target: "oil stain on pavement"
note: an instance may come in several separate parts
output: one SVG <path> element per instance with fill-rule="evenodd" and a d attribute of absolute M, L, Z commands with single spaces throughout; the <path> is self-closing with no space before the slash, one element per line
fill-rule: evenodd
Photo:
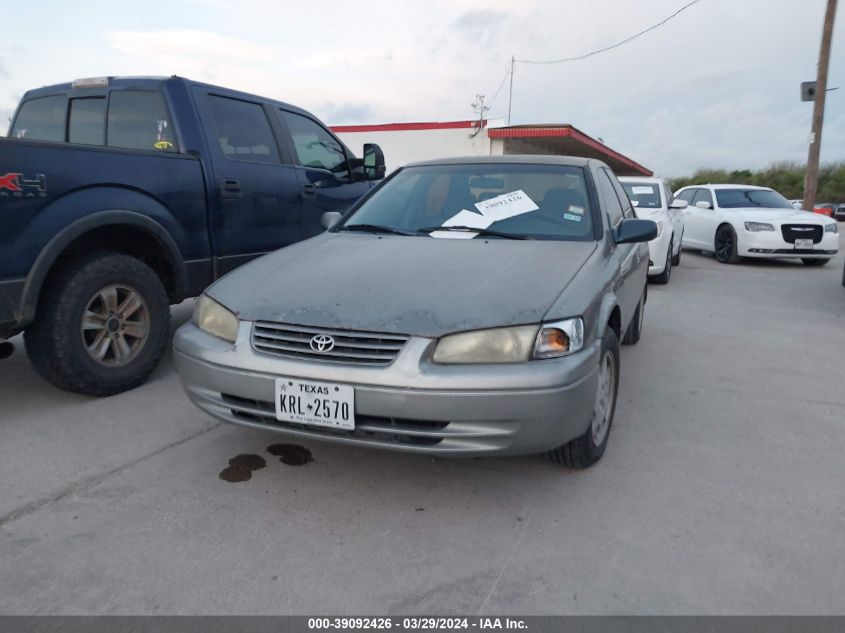
<path fill-rule="evenodd" d="M 229 466 L 223 469 L 219 474 L 219 478 L 225 481 L 233 483 L 247 481 L 252 478 L 252 472 L 265 467 L 266 463 L 265 459 L 259 455 L 253 454 L 241 454 L 229 460 Z"/>
<path fill-rule="evenodd" d="M 312 454 L 309 449 L 303 446 L 294 444 L 274 444 L 267 447 L 267 451 L 272 455 L 280 457 L 280 461 L 286 465 L 295 466 L 301 466 L 313 461 Z"/>

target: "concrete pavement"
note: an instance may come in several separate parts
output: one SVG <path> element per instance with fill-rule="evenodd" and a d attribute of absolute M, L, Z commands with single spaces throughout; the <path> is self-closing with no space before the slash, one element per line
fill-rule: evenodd
<path fill-rule="evenodd" d="M 843 255 L 821 270 L 792 263 L 752 262 L 726 267 L 705 256 L 686 251 L 668 286 L 650 285 L 643 338 L 637 346 L 623 348 L 620 400 L 608 451 L 600 464 L 586 471 L 561 470 L 540 458 L 445 460 L 307 442 L 314 460 L 302 466 L 287 466 L 266 450 L 285 437 L 218 424 L 187 403 L 169 358 L 144 387 L 108 399 L 94 399 L 60 392 L 38 379 L 21 350 L 0 365 L 0 614 L 307 614 L 320 613 L 697 614 L 844 614 L 845 582 L 845 289 L 841 285 Z M 223 482 L 217 475 L 239 454 L 260 454 L 268 464 L 242 483 Z M 176 324 L 190 317 L 189 302 L 173 309 Z"/>

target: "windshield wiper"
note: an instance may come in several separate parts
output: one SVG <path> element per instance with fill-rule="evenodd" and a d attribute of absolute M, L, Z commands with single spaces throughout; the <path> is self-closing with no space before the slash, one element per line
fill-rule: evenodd
<path fill-rule="evenodd" d="M 476 233 L 480 235 L 493 236 L 507 239 L 528 240 L 535 239 L 527 235 L 523 235 L 504 232 L 483 228 L 478 228 L 461 225 L 457 226 L 447 226 L 427 227 L 418 229 L 417 231 L 429 233 L 437 231 L 452 231 Z"/>
<path fill-rule="evenodd" d="M 359 224 L 344 225 L 338 230 L 347 231 L 363 231 L 375 233 L 394 234 L 398 235 L 413 236 L 418 234 L 417 232 L 407 231 L 387 226 L 374 224 L 361 223 Z"/>

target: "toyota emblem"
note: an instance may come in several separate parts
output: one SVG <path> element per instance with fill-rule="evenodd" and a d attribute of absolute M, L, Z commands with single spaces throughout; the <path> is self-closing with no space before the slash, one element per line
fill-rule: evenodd
<path fill-rule="evenodd" d="M 319 334 L 312 337 L 310 341 L 310 346 L 313 351 L 321 353 L 325 353 L 330 351 L 334 348 L 335 342 L 331 336 Z"/>

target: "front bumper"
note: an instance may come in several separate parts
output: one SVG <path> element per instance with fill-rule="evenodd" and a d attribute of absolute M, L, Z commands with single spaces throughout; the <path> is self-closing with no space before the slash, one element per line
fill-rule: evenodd
<path fill-rule="evenodd" d="M 814 244 L 812 249 L 796 249 L 793 244 L 784 240 L 779 230 L 758 232 L 744 231 L 738 236 L 738 250 L 740 255 L 746 257 L 781 258 L 830 258 L 837 255 L 839 247 L 839 236 L 835 233 L 824 232 L 821 241 Z"/>
<path fill-rule="evenodd" d="M 418 453 L 463 456 L 490 454 L 532 454 L 555 448 L 583 434 L 589 427 L 595 399 L 600 342 L 569 357 L 509 365 L 435 365 L 429 358 L 435 341 L 412 336 L 391 366 L 371 367 L 290 359 L 255 352 L 250 343 L 251 322 L 241 322 L 237 343 L 233 345 L 202 332 L 192 322 L 180 327 L 174 338 L 174 359 L 186 392 L 195 405 L 214 417 L 233 424 L 276 431 L 294 436 Z M 280 376 L 347 384 L 355 387 L 355 431 L 344 431 L 275 420 L 275 378 Z"/>

